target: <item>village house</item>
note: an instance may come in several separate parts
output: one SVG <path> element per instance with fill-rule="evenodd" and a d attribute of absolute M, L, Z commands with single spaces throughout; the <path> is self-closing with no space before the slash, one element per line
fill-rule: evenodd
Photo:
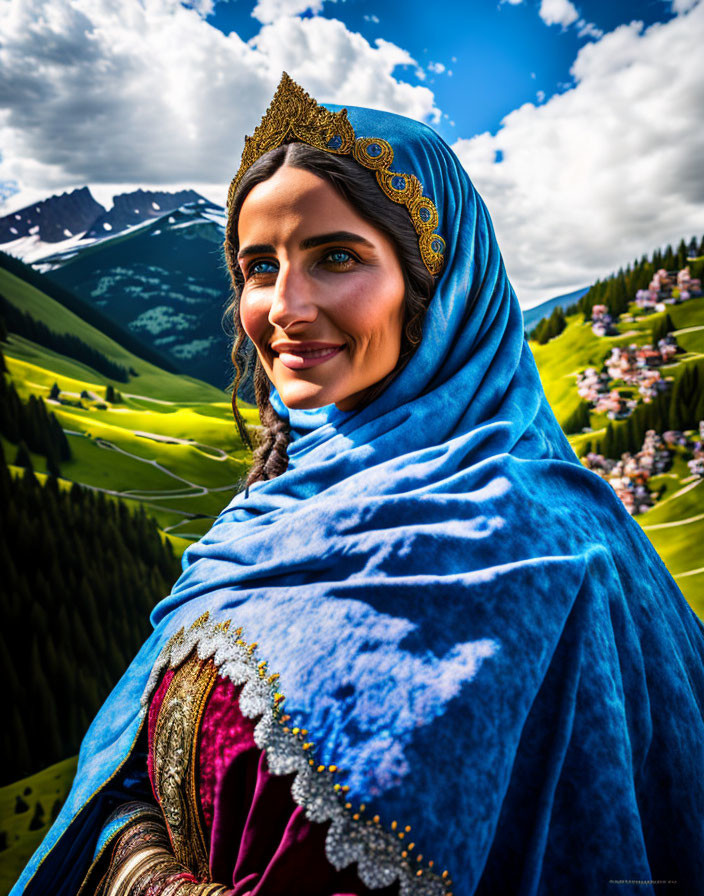
<path fill-rule="evenodd" d="M 632 515 L 644 512 L 654 505 L 655 493 L 650 491 L 647 484 L 650 477 L 666 471 L 671 464 L 671 452 L 667 450 L 664 438 L 650 429 L 646 434 L 641 450 L 634 455 L 625 452 L 619 460 L 614 460 L 592 452 L 582 458 L 582 464 L 609 482 L 627 510 Z"/>
<path fill-rule="evenodd" d="M 663 441 L 667 447 L 673 448 L 676 446 L 682 447 L 692 452 L 693 457 L 687 461 L 687 465 L 692 475 L 697 477 L 704 478 L 704 420 L 699 421 L 698 434 L 698 438 L 694 440 L 686 436 L 686 434 L 678 430 L 669 430 L 663 433 Z"/>
<path fill-rule="evenodd" d="M 677 304 L 702 295 L 701 282 L 699 278 L 692 278 L 689 265 L 678 271 L 668 271 L 661 269 L 656 272 L 647 289 L 637 290 L 635 297 L 635 302 L 639 309 L 646 311 L 664 311 L 667 304 Z"/>
<path fill-rule="evenodd" d="M 606 305 L 600 304 L 595 304 L 592 309 L 592 330 L 596 335 L 600 337 L 612 335 L 616 335 L 618 332 L 614 324 L 613 318 Z"/>

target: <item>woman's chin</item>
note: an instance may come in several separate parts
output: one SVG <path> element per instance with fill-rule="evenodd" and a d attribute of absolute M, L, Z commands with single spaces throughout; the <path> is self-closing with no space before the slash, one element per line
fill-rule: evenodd
<path fill-rule="evenodd" d="M 333 403 L 335 399 L 327 390 L 315 389 L 306 389 L 282 387 L 281 389 L 277 388 L 279 395 L 286 407 L 292 410 L 311 410 L 320 408 Z"/>

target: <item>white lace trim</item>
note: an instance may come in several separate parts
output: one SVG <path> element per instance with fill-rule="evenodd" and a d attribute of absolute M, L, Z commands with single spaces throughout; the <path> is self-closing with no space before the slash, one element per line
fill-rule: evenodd
<path fill-rule="evenodd" d="M 327 859 L 339 871 L 356 861 L 359 879 L 371 890 L 387 886 L 398 880 L 400 896 L 451 896 L 451 881 L 446 871 L 440 876 L 433 871 L 433 863 L 423 862 L 409 836 L 410 827 L 403 828 L 392 822 L 392 831 L 382 828 L 378 816 L 363 818 L 364 804 L 355 812 L 347 797 L 348 788 L 334 781 L 337 767 L 318 765 L 313 757 L 313 745 L 306 730 L 288 726 L 291 717 L 283 713 L 284 696 L 276 688 L 278 674 L 269 674 L 266 661 L 256 659 L 256 642 L 248 644 L 242 638 L 242 629 L 229 632 L 230 622 L 212 623 L 206 611 L 188 630 L 182 629 L 173 636 L 161 652 L 153 668 L 142 698 L 142 706 L 146 710 L 164 668 L 178 666 L 196 649 L 200 660 L 211 658 L 221 675 L 242 688 L 239 699 L 240 711 L 248 718 L 260 717 L 254 731 L 255 744 L 266 753 L 269 770 L 275 775 L 296 774 L 291 789 L 293 798 L 312 822 L 331 822 L 325 845 Z"/>

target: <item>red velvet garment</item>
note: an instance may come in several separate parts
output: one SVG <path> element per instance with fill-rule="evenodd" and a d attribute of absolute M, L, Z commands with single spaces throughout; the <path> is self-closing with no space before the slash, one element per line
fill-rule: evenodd
<path fill-rule="evenodd" d="M 253 733 L 256 722 L 243 716 L 239 708 L 239 688 L 219 676 L 208 698 L 200 726 L 198 786 L 202 816 L 210 841 L 209 861 L 212 880 L 232 887 L 227 896 L 370 896 L 397 896 L 398 885 L 371 891 L 360 882 L 353 865 L 342 871 L 336 871 L 326 858 L 324 846 L 328 825 L 310 822 L 291 796 L 292 775 L 276 776 L 269 773 L 265 754 L 255 745 Z M 153 742 L 159 710 L 174 672 L 168 669 L 153 697 L 149 714 L 149 776 L 156 796 L 152 755 Z"/>

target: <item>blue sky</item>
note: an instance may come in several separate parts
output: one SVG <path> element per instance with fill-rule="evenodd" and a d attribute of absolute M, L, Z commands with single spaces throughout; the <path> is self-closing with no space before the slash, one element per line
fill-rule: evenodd
<path fill-rule="evenodd" d="M 371 44 L 378 38 L 391 41 L 407 50 L 420 65 L 399 66 L 396 75 L 406 81 L 431 86 L 444 117 L 434 126 L 448 142 L 497 129 L 504 116 L 524 103 L 537 101 L 540 90 L 546 99 L 574 84 L 570 69 L 580 47 L 594 38 L 587 33 L 580 37 L 577 23 L 567 27 L 557 24 L 547 26 L 539 15 L 540 1 L 532 0 L 516 4 L 494 0 L 479 0 L 430 3 L 425 0 L 407 0 L 381 3 L 368 0 L 340 0 L 325 3 L 319 15 L 342 20 L 350 29 L 363 35 Z M 672 4 L 661 0 L 643 0 L 639 2 L 609 2 L 590 0 L 574 4 L 581 18 L 604 33 L 636 19 L 648 25 L 673 19 Z M 246 40 L 255 38 L 262 24 L 252 16 L 253 4 L 242 0 L 220 0 L 206 20 L 225 33 L 233 31 Z M 444 65 L 445 72 L 435 74 L 427 69 L 432 63 Z M 416 72 L 421 65 L 425 80 L 418 79 Z"/>
<path fill-rule="evenodd" d="M 96 199 L 109 207 L 114 195 L 136 189 L 194 189 L 222 205 L 246 135 L 256 126 L 284 69 L 319 101 L 385 109 L 432 123 L 453 148 L 489 207 L 509 275 L 524 307 L 586 285 L 656 247 L 704 232 L 704 80 L 699 60 L 704 39 L 704 0 L 651 0 L 607 3 L 602 0 L 487 0 L 475 2 L 336 0 L 119 0 L 0 0 L 0 216 L 50 195 L 89 185 Z"/>

